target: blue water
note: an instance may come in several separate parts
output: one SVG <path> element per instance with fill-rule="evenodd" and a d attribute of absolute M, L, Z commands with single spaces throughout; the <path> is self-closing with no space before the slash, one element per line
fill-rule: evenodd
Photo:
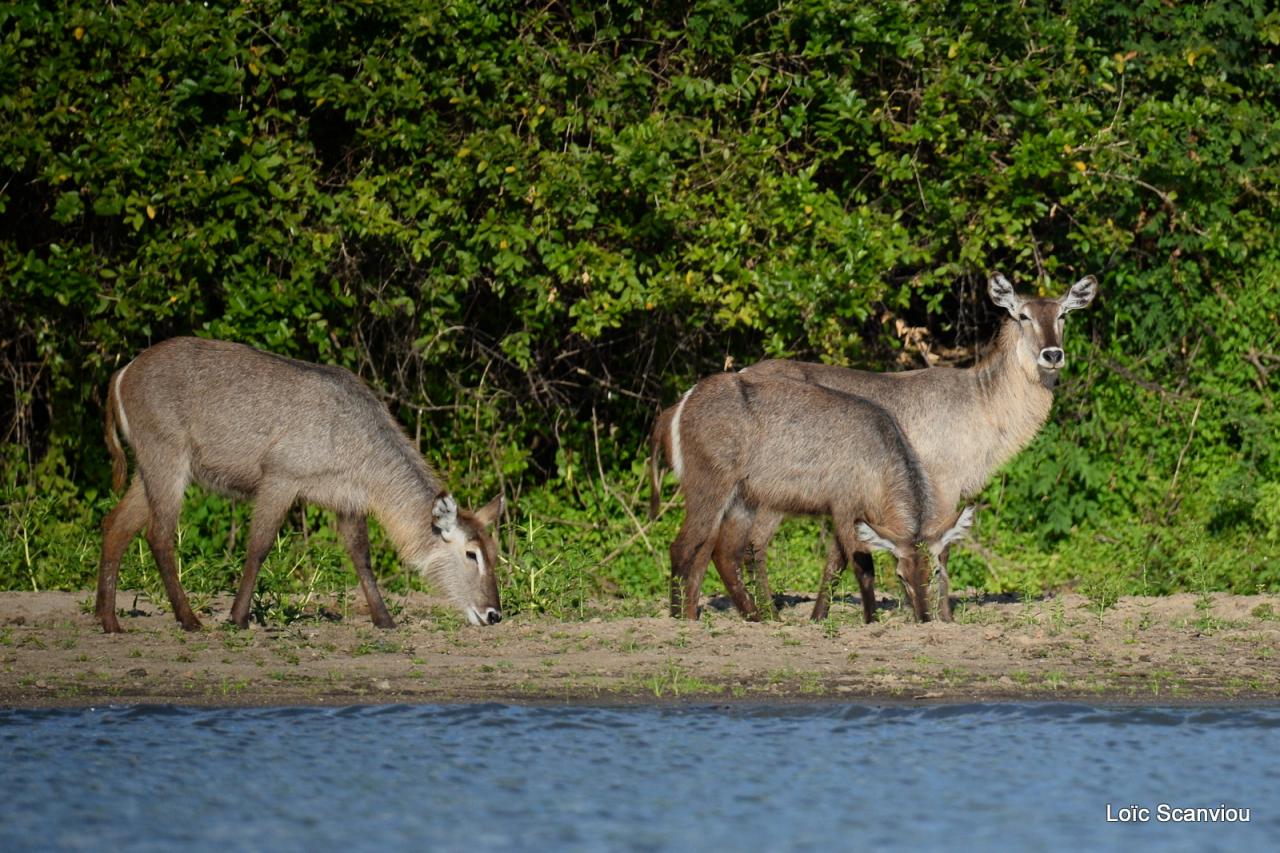
<path fill-rule="evenodd" d="M 100 849 L 183 850 L 634 850 L 1063 849 L 1280 850 L 1280 708 L 1181 709 L 1103 708 L 1058 704 L 879 707 L 839 705 L 640 707 L 519 707 L 488 705 L 243 709 L 190 709 L 150 706 L 71 710 L 0 710 L 0 850 Z M 1169 823 L 1156 820 L 1159 803 L 1179 807 L 1249 807 L 1250 823 Z M 1107 823 L 1107 814 L 1134 804 L 1151 809 L 1148 823 Z"/>

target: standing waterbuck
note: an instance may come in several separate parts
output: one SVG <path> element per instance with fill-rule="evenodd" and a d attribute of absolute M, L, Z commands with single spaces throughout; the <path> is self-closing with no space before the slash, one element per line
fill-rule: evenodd
<path fill-rule="evenodd" d="M 106 402 L 105 429 L 116 491 L 123 486 L 128 472 L 123 440 L 133 447 L 137 470 L 127 492 L 106 518 L 95 613 L 106 632 L 120 632 L 115 606 L 120 559 L 129 542 L 144 528 L 176 619 L 189 631 L 201 627 L 180 584 L 175 563 L 174 541 L 185 489 L 192 480 L 214 491 L 254 502 L 245 566 L 230 616 L 234 625 L 247 627 L 257 574 L 289 509 L 298 499 L 335 511 L 338 530 L 352 560 L 376 627 L 394 627 L 371 570 L 366 516 L 375 514 L 404 561 L 435 581 L 474 625 L 494 624 L 501 620 L 496 571 L 496 545 L 486 530 L 503 511 L 500 496 L 475 513 L 460 509 L 386 408 L 360 379 L 345 369 L 294 360 L 235 343 L 193 338 L 176 338 L 152 346 L 111 377 Z"/>
<path fill-rule="evenodd" d="M 671 615 L 697 619 L 700 588 L 711 558 L 737 607 L 750 617 L 756 613 L 738 570 L 756 514 L 830 514 L 836 535 L 824 574 L 824 588 L 849 558 L 876 548 L 892 551 L 897 558 L 897 570 L 917 620 L 926 621 L 930 559 L 967 529 L 973 513 L 951 514 L 948 525 L 925 529 L 924 520 L 932 517 L 932 485 L 893 417 L 883 408 L 863 398 L 815 385 L 739 374 L 717 374 L 702 380 L 661 416 L 654 431 L 655 453 L 665 452 L 680 479 L 685 499 L 685 520 L 671 547 Z M 858 570 L 865 620 L 874 621 L 874 572 Z"/>
<path fill-rule="evenodd" d="M 888 374 L 785 360 L 770 360 L 742 369 L 750 378 L 782 378 L 823 386 L 870 399 L 886 409 L 896 418 L 934 487 L 935 508 L 943 514 L 983 489 L 992 472 L 1026 446 L 1047 420 L 1057 379 L 1066 363 L 1062 340 L 1066 313 L 1089 306 L 1097 294 L 1097 280 L 1092 276 L 1084 277 L 1058 298 L 1021 297 L 999 272 L 989 279 L 989 294 L 994 303 L 1009 312 L 991 350 L 971 368 L 933 367 Z M 748 537 L 761 597 L 769 595 L 764 553 L 783 515 L 763 512 L 756 514 Z M 949 548 L 939 554 L 939 616 L 951 620 L 946 564 Z M 825 617 L 825 600 L 820 598 L 813 615 L 816 620 Z M 869 555 L 857 554 L 863 572 L 870 569 Z"/>

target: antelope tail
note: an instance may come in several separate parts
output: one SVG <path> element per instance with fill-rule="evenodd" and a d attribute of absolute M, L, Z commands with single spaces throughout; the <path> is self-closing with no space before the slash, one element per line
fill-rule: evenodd
<path fill-rule="evenodd" d="M 109 383 L 105 409 L 105 440 L 111 459 L 113 489 L 118 492 L 124 487 L 127 479 L 128 469 L 127 457 L 120 436 L 119 426 L 117 420 L 117 410 L 123 415 L 123 411 L 120 407 L 119 385 L 125 369 L 114 373 Z"/>

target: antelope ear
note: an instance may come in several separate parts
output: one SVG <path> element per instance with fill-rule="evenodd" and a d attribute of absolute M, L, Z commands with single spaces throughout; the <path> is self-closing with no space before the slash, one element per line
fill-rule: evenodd
<path fill-rule="evenodd" d="M 942 534 L 930 550 L 936 558 L 946 547 L 965 538 L 971 528 L 976 512 L 976 506 L 968 505 L 959 515 L 950 529 Z"/>
<path fill-rule="evenodd" d="M 898 556 L 901 556 L 893 542 L 883 537 L 868 524 L 864 522 L 859 522 L 857 526 L 858 537 L 862 541 L 868 544 L 872 549 L 888 551 Z"/>
<path fill-rule="evenodd" d="M 505 507 L 505 500 L 503 495 L 499 494 L 483 507 L 474 513 L 475 517 L 480 523 L 482 527 L 487 527 L 495 523 L 502 514 Z"/>
<path fill-rule="evenodd" d="M 442 538 L 449 540 L 457 527 L 457 505 L 455 499 L 447 493 L 442 493 L 435 500 L 432 507 L 433 526 Z"/>
<path fill-rule="evenodd" d="M 1074 284 L 1067 293 L 1059 299 L 1060 306 L 1063 313 L 1083 308 L 1090 304 L 1096 296 L 1098 285 L 1095 276 L 1087 276 Z"/>
<path fill-rule="evenodd" d="M 989 280 L 989 293 L 991 298 L 996 305 L 1005 309 L 1016 319 L 1020 311 L 1023 301 L 1021 297 L 1017 295 L 1011 283 L 1001 274 L 997 272 L 992 275 Z"/>

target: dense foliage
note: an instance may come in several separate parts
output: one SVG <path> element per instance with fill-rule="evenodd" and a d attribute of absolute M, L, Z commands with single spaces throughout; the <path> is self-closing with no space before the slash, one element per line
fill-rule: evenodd
<path fill-rule="evenodd" d="M 0 409 L 6 512 L 0 586 L 85 585 L 95 572 L 95 524 L 108 502 L 99 415 L 109 373 L 153 340 L 194 332 L 354 368 L 386 397 L 435 466 L 476 502 L 500 486 L 519 500 L 507 540 L 513 586 L 559 576 L 565 589 L 656 591 L 677 511 L 646 532 L 636 518 L 645 433 L 656 409 L 699 375 L 776 354 L 892 369 L 934 356 L 963 360 L 999 321 L 985 297 L 985 273 L 999 268 L 1025 288 L 1056 291 L 1088 272 L 1100 277 L 1103 297 L 1067 324 L 1069 369 L 1048 428 L 987 489 L 977 545 L 955 559 L 962 583 L 1024 591 L 1076 582 L 1093 595 L 1181 588 L 1280 589 L 1280 455 L 1276 448 L 1280 250 L 1280 12 L 1261 0 L 1173 4 L 1152 0 L 1005 3 L 814 0 L 643 2 L 140 2 L 17 0 L 0 8 Z M 230 512 L 188 517 L 188 546 L 212 555 L 226 536 Z M 820 551 L 808 525 L 779 544 L 811 588 Z"/>

